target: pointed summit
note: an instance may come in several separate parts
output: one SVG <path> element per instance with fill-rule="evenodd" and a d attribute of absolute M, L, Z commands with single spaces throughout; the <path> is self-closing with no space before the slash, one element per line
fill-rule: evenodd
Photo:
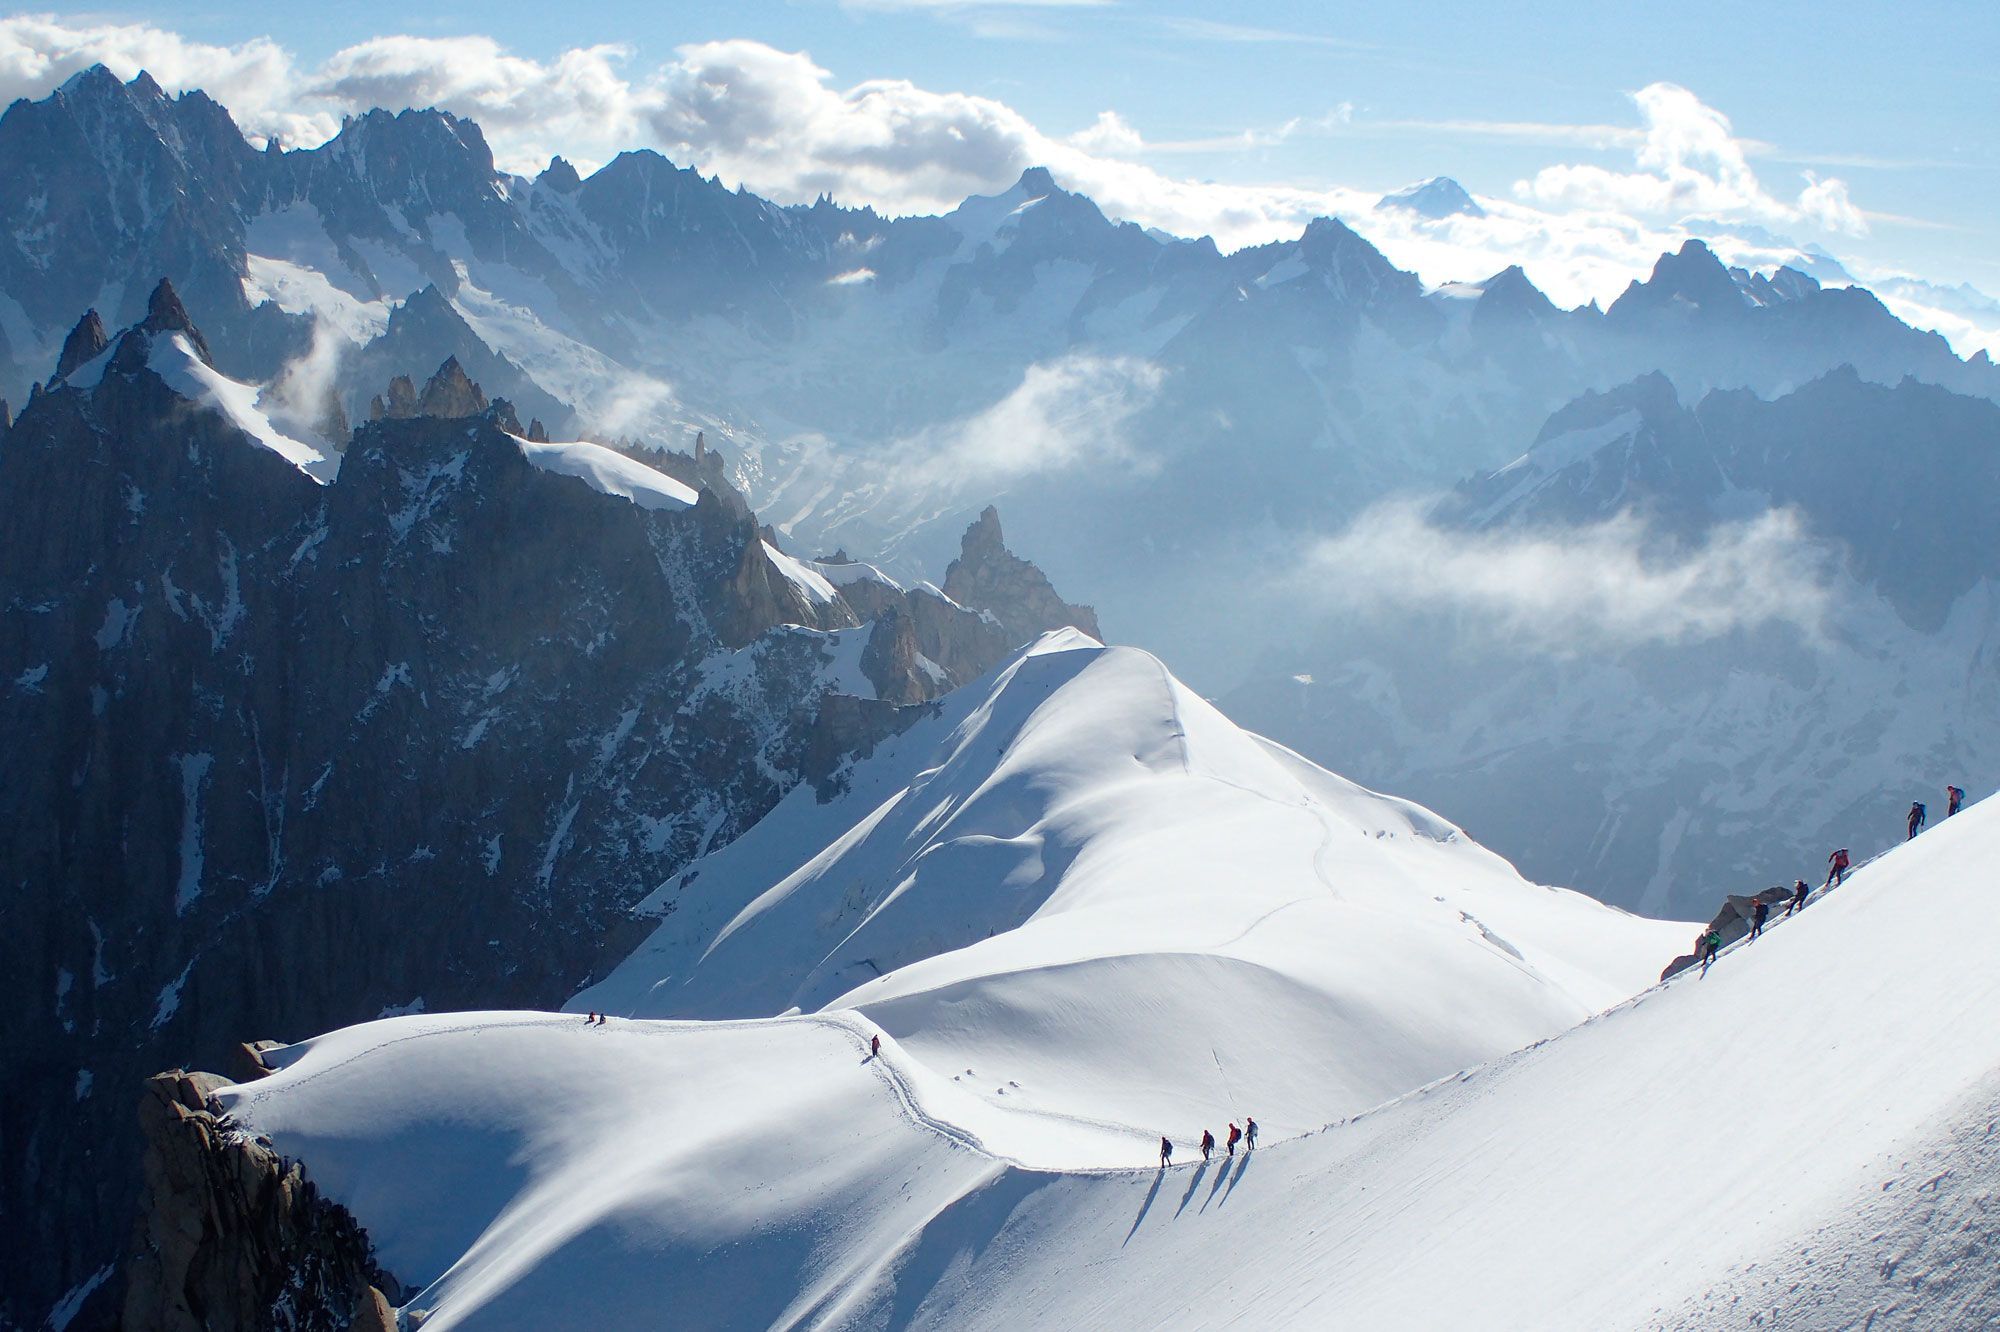
<path fill-rule="evenodd" d="M 1024 170 L 1014 188 L 1031 198 L 1045 196 L 1061 192 L 1049 169 L 1044 166 L 1033 166 Z"/>
<path fill-rule="evenodd" d="M 576 192 L 581 186 L 581 180 L 574 166 L 560 155 L 551 158 L 548 166 L 537 179 L 537 184 L 546 186 L 559 193 L 568 194 Z"/>
<path fill-rule="evenodd" d="M 87 310 L 67 336 L 59 356 L 55 373 L 57 378 L 64 378 L 102 353 L 108 345 L 108 340 L 102 321 L 95 308 Z"/>
<path fill-rule="evenodd" d="M 454 355 L 447 358 L 424 387 L 417 405 L 418 415 L 445 418 L 459 418 L 479 415 L 487 409 L 488 403 L 483 391 L 473 382 Z"/>
<path fill-rule="evenodd" d="M 1614 319 L 1622 320 L 1674 308 L 1711 317 L 1724 316 L 1742 311 L 1750 302 L 1722 262 L 1702 240 L 1689 238 L 1676 253 L 1660 255 L 1647 282 L 1632 282 L 1607 313 Z"/>
<path fill-rule="evenodd" d="M 963 535 L 960 556 L 949 565 L 943 588 L 944 594 L 968 609 L 990 612 L 1016 643 L 1025 643 L 1050 630 L 1071 625 L 1101 640 L 1101 632 L 1092 607 L 1064 602 L 1041 569 L 1005 548 L 998 510 L 989 504 Z"/>
<path fill-rule="evenodd" d="M 1459 183 L 1449 177 L 1434 177 L 1382 196 L 1376 205 L 1377 210 L 1401 210 L 1431 219 L 1440 219 L 1452 216 L 1485 217 L 1486 212 Z"/>
<path fill-rule="evenodd" d="M 147 333 L 176 332 L 184 333 L 204 362 L 212 363 L 205 339 L 196 327 L 169 279 L 163 277 L 149 296 L 147 316 L 137 327 Z"/>

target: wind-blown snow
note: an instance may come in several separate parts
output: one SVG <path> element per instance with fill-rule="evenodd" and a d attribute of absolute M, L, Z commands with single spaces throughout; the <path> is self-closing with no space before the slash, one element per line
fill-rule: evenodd
<path fill-rule="evenodd" d="M 337 476 L 340 458 L 314 445 L 281 433 L 257 405 L 258 389 L 222 375 L 202 360 L 184 334 L 177 331 L 168 336 L 153 338 L 147 365 L 175 393 L 215 411 L 256 443 L 277 454 L 320 484 L 327 484 Z"/>
<path fill-rule="evenodd" d="M 602 493 L 624 498 L 646 510 L 686 509 L 695 505 L 699 496 L 690 486 L 608 447 L 588 442 L 539 443 L 513 436 L 528 462 L 543 470 L 579 479 Z"/>

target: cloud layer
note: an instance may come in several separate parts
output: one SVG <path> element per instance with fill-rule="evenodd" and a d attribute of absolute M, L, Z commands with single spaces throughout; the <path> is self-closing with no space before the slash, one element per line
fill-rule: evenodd
<path fill-rule="evenodd" d="M 1441 528 L 1429 522 L 1419 504 L 1396 500 L 1370 509 L 1341 535 L 1321 542 L 1309 553 L 1307 590 L 1324 607 L 1373 615 L 1451 615 L 1510 643 L 1554 652 L 1698 642 L 1770 624 L 1789 625 L 1814 641 L 1821 637 L 1831 602 L 1828 551 L 1809 537 L 1796 511 L 1775 509 L 1745 522 L 1717 525 L 1699 546 L 1668 550 L 1630 513 L 1591 526 L 1554 530 L 1466 532 Z"/>
<path fill-rule="evenodd" d="M 1028 367 L 1019 385 L 992 405 L 963 420 L 893 447 L 901 469 L 917 468 L 937 482 L 967 485 L 979 491 L 1032 474 L 1059 472 L 1076 467 L 1120 464 L 1146 471 L 1153 463 L 1135 449 L 1126 431 L 1132 417 L 1152 400 L 1164 379 L 1160 368 L 1137 358 L 1076 354 Z"/>
<path fill-rule="evenodd" d="M 640 70 L 622 46 L 577 47 L 540 61 L 509 52 L 489 37 L 382 36 L 344 49 L 310 69 L 267 38 L 226 46 L 198 43 L 156 26 L 16 15 L 0 19 L 0 96 L 40 96 L 93 61 L 127 78 L 145 67 L 169 91 L 203 87 L 230 108 L 248 134 L 308 147 L 336 133 L 342 116 L 374 107 L 440 106 L 479 121 L 503 169 L 530 173 L 559 152 L 587 170 L 626 148 L 646 146 L 782 202 L 805 202 L 822 193 L 894 214 L 945 211 L 970 194 L 1000 191 L 1030 165 L 1048 165 L 1063 184 L 1092 196 L 1110 215 L 1182 235 L 1212 235 L 1225 249 L 1295 236 L 1313 216 L 1342 214 L 1398 263 L 1432 282 L 1481 278 L 1517 262 L 1560 304 L 1609 299 L 1687 235 L 1684 219 L 1702 217 L 1702 232 L 1729 262 L 1771 268 L 1799 252 L 1768 229 L 1780 224 L 1801 238 L 1862 233 L 1867 222 L 1842 181 L 1807 176 L 1788 199 L 1759 180 L 1751 161 L 1764 146 L 1737 136 L 1727 117 L 1681 86 L 1658 82 L 1634 93 L 1635 126 L 1357 120 L 1351 109 L 1195 142 L 1153 142 L 1111 108 L 1079 133 L 1050 134 L 998 99 L 879 78 L 843 88 L 807 55 L 741 39 L 682 46 L 670 62 Z M 1414 133 L 1482 136 L 1631 155 L 1629 168 L 1559 161 L 1514 184 L 1512 198 L 1481 198 L 1487 217 L 1432 219 L 1374 208 L 1377 190 L 1191 180 L 1164 168 L 1177 154 L 1258 148 L 1305 136 Z M 1969 324 L 1949 330 L 1963 349 L 2000 340 L 2000 330 Z"/>

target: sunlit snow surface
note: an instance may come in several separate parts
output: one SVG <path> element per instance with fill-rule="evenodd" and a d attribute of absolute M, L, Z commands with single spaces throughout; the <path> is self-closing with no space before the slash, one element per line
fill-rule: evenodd
<path fill-rule="evenodd" d="M 392 1271 L 427 1287 L 412 1306 L 437 1311 L 429 1327 L 651 1326 L 667 1310 L 692 1327 L 909 1321 L 933 1286 L 957 1317 L 983 1316 L 1007 1275 L 961 1290 L 962 1247 L 1012 1223 L 1073 1225 L 1067 1257 L 1097 1263 L 1119 1254 L 1164 1132 L 1189 1156 L 1199 1131 L 1251 1112 L 1262 1124 L 1267 1158 L 1315 1168 L 1333 1135 L 1275 1145 L 1568 1027 L 1643 986 L 1692 930 L 1627 916 L 1571 892 L 1530 885 L 1435 814 L 1347 783 L 1233 727 L 1141 651 L 1104 648 L 1074 631 L 1050 636 L 852 771 L 847 794 L 824 805 L 799 791 L 744 839 L 699 863 L 651 942 L 567 1014 L 421 1015 L 365 1024 L 291 1048 L 278 1077 L 228 1093 L 234 1112 L 356 1210 Z M 1261 1195 L 1282 1212 L 1285 1171 L 1263 1167 L 1270 1183 L 1241 1194 L 1218 1174 L 1170 1176 L 1192 1247 Z M 1150 1206 L 1134 1252 L 1175 1242 L 1175 1196 Z M 1017 1218 L 1017 1204 L 1071 1186 L 1061 1216 Z M 1177 1289 L 1208 1279 L 1181 1253 Z M 619 1014 L 608 1028 L 584 1025 L 591 1007 Z M 1162 1311 L 1120 1325 L 1176 1322 Z"/>
<path fill-rule="evenodd" d="M 579 479 L 601 493 L 624 498 L 646 510 L 693 508 L 699 498 L 694 488 L 606 446 L 588 442 L 536 442 L 512 435 L 528 462 L 543 470 Z"/>
<path fill-rule="evenodd" d="M 184 333 L 174 332 L 167 336 L 153 338 L 147 365 L 174 393 L 217 413 L 259 445 L 275 453 L 322 485 L 331 482 L 338 473 L 340 459 L 322 442 L 312 444 L 281 431 L 258 405 L 259 388 L 225 377 L 202 360 Z M 94 361 L 67 380 L 73 387 L 91 387 L 111 354 L 110 349 Z"/>
<path fill-rule="evenodd" d="M 1181 1138 L 1175 1167 L 1042 1172 L 1001 1162 L 968 1141 L 957 1116 L 998 1115 L 924 1079 L 917 1059 L 890 1041 L 880 1061 L 865 1059 L 866 1021 L 853 1013 L 718 1025 L 628 1022 L 595 1029 L 574 1015 L 476 1014 L 370 1023 L 297 1047 L 289 1070 L 223 1097 L 359 1212 L 392 1269 L 434 1285 L 412 1301 L 440 1327 L 687 1326 L 1521 1328 L 1974 1328 L 2000 1319 L 1991 1183 L 2000 1169 L 2000 977 L 1990 867 L 2000 848 L 2000 807 L 1989 801 L 1933 828 L 1750 944 L 1555 1039 L 1423 1088 L 1375 1111 L 1202 1167 Z M 1102 1041 L 1081 1021 L 1067 1039 Z"/>

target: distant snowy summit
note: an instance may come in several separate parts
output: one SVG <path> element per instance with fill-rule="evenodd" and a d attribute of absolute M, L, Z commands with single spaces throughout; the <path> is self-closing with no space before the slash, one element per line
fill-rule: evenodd
<path fill-rule="evenodd" d="M 1459 183 L 1448 177 L 1434 177 L 1382 196 L 1376 205 L 1379 210 L 1401 210 L 1434 220 L 1455 216 L 1482 218 L 1487 213 Z"/>

